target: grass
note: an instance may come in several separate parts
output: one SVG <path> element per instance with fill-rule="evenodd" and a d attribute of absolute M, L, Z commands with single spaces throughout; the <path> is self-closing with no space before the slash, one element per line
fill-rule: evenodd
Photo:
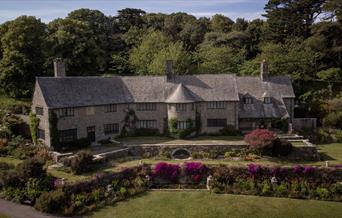
<path fill-rule="evenodd" d="M 329 163 L 334 164 L 342 164 L 342 143 L 331 143 L 333 144 L 329 144 L 317 145 L 317 148 L 320 154 L 323 161 L 329 161 Z"/>
<path fill-rule="evenodd" d="M 122 143 L 125 144 L 209 144 L 241 144 L 241 143 L 245 144 L 242 136 L 201 136 L 189 139 L 176 139 L 168 137 L 158 136 L 152 136 L 148 137 L 129 137 L 118 139 L 117 140 Z"/>
<path fill-rule="evenodd" d="M 0 162 L 5 162 L 9 164 L 17 165 L 22 162 L 24 161 L 22 160 L 11 157 L 7 157 L 9 156 L 5 157 L 0 157 Z"/>
<path fill-rule="evenodd" d="M 309 200 L 302 200 L 281 198 L 235 195 L 227 195 L 213 194 L 203 191 L 182 192 L 162 191 L 153 191 L 123 202 L 120 202 L 113 206 L 108 206 L 90 215 L 91 218 L 174 218 L 187 218 L 198 217 L 203 218 L 228 217 L 232 218 L 236 217 L 273 218 L 287 218 L 304 217 L 317 218 L 326 217 L 333 218 L 341 217 L 342 211 L 342 203 L 334 202 L 329 202 Z"/>

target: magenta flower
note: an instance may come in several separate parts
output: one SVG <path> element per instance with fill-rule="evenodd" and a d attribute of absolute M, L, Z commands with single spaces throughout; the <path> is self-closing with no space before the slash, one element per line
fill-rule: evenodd
<path fill-rule="evenodd" d="M 250 175 L 254 176 L 259 173 L 261 169 L 259 165 L 256 165 L 251 163 L 251 164 L 246 165 L 248 166 L 248 171 Z"/>

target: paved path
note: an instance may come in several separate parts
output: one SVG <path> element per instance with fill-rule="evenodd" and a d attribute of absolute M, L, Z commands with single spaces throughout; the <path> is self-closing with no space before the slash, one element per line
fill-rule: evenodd
<path fill-rule="evenodd" d="M 0 200 L 0 213 L 8 216 L 12 218 L 60 218 L 62 217 L 54 216 L 50 215 L 41 213 L 37 211 L 32 207 L 15 203 L 1 199 Z"/>

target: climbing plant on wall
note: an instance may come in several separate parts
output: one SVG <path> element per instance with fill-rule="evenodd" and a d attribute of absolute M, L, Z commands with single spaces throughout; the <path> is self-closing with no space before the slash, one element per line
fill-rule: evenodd
<path fill-rule="evenodd" d="M 60 148 L 59 138 L 58 125 L 58 118 L 55 112 L 51 111 L 50 110 L 49 117 L 49 121 L 50 139 L 50 143 L 52 148 L 53 146 L 54 150 L 59 150 Z"/>
<path fill-rule="evenodd" d="M 30 121 L 30 125 L 29 125 L 30 127 L 31 137 L 34 144 L 38 144 L 38 131 L 39 123 L 40 119 L 32 112 L 30 112 L 29 117 Z"/>
<path fill-rule="evenodd" d="M 184 138 L 188 136 L 196 130 L 195 126 L 194 125 L 193 120 L 189 118 L 189 119 L 186 120 L 187 124 L 187 128 L 183 129 L 179 129 L 177 128 L 178 120 L 174 118 L 170 118 L 172 119 L 169 119 L 168 123 L 170 135 L 175 137 L 178 138 Z"/>

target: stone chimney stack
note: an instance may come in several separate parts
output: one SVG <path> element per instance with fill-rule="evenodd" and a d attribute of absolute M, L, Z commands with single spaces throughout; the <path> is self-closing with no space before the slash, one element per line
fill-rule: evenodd
<path fill-rule="evenodd" d="M 58 78 L 59 77 L 66 77 L 65 68 L 65 61 L 61 58 L 56 58 L 54 61 L 54 77 Z"/>
<path fill-rule="evenodd" d="M 173 67 L 173 60 L 166 60 L 165 71 L 166 69 L 166 76 L 167 82 L 171 82 L 172 81 L 174 76 Z"/>
<path fill-rule="evenodd" d="M 268 70 L 268 64 L 266 60 L 264 60 L 261 62 L 260 69 L 260 76 L 262 81 L 263 81 L 267 80 L 269 71 Z"/>

